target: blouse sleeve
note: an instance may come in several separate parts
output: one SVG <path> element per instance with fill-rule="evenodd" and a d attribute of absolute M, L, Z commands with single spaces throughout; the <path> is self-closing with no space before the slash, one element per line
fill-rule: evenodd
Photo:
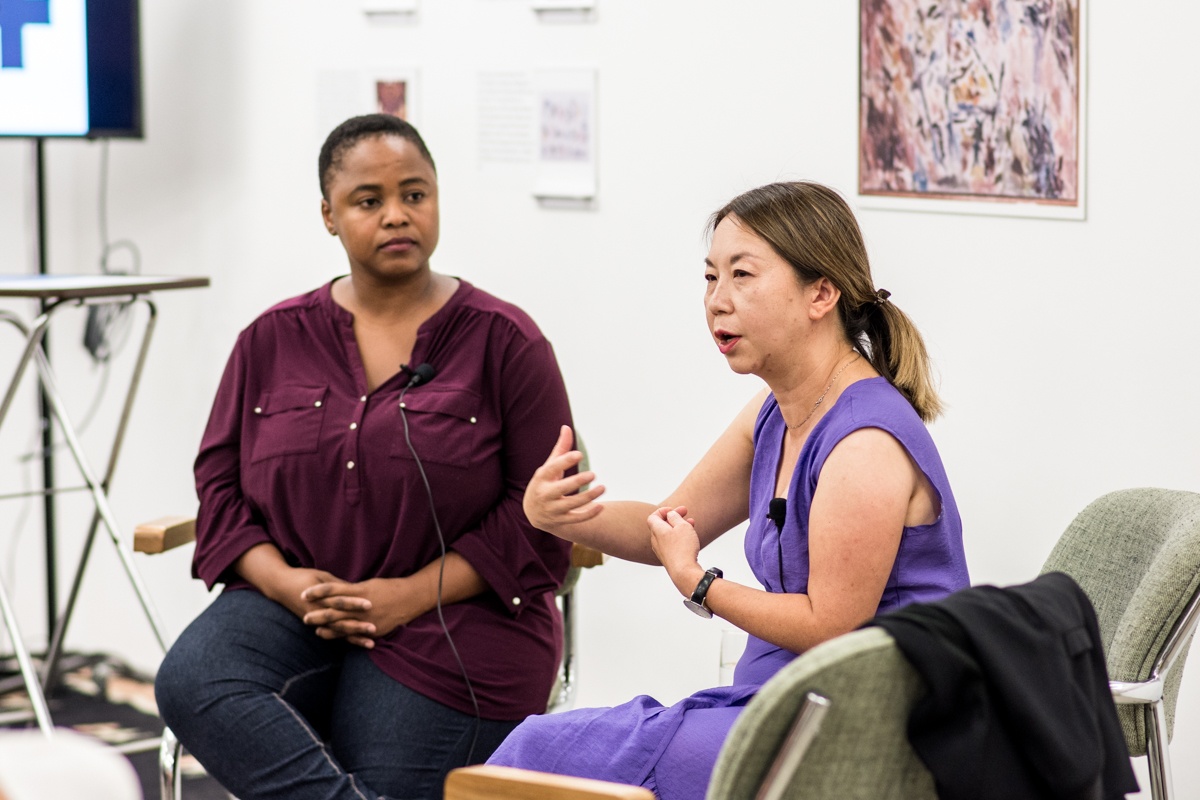
<path fill-rule="evenodd" d="M 534 471 L 544 462 L 556 441 L 561 425 L 572 423 L 565 385 L 549 342 L 542 339 L 512 341 L 500 372 L 502 398 L 504 490 L 498 503 L 484 516 L 478 528 L 465 533 L 450 546 L 464 557 L 493 589 L 512 615 L 517 616 L 537 594 L 558 589 L 564 579 L 570 562 L 571 543 L 532 527 L 522 508 L 523 493 Z"/>
<path fill-rule="evenodd" d="M 193 560 L 193 576 L 202 579 L 210 589 L 217 583 L 236 579 L 229 571 L 233 563 L 252 546 L 272 541 L 260 519 L 246 500 L 241 489 L 241 438 L 246 376 L 246 333 L 242 334 L 236 345 L 222 377 L 194 467 L 199 506 L 196 529 L 196 545 Z"/>

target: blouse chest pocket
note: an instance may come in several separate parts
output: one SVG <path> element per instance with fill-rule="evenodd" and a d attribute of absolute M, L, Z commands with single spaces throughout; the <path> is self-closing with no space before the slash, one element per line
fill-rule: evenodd
<path fill-rule="evenodd" d="M 328 386 L 279 386 L 262 393 L 252 410 L 249 428 L 251 438 L 250 463 L 277 456 L 318 452 Z"/>
<path fill-rule="evenodd" d="M 469 390 L 430 386 L 405 394 L 402 405 L 395 408 L 397 433 L 391 452 L 392 457 L 412 459 L 414 450 L 421 463 L 430 462 L 468 468 L 473 462 L 477 447 L 477 424 L 482 402 L 480 395 Z M 406 418 L 411 447 L 405 437 L 404 428 Z"/>

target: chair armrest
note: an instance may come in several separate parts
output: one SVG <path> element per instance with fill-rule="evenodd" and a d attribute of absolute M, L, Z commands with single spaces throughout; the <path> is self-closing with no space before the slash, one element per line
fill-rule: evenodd
<path fill-rule="evenodd" d="M 1110 690 L 1115 703 L 1119 705 L 1125 704 L 1142 705 L 1160 702 L 1163 697 L 1164 684 L 1161 678 L 1154 678 L 1143 682 L 1132 682 L 1110 681 Z"/>
<path fill-rule="evenodd" d="M 143 553 L 156 554 L 177 547 L 195 540 L 195 517 L 175 516 L 167 516 L 138 525 L 134 532 L 134 551 Z"/>
<path fill-rule="evenodd" d="M 445 800 L 654 800 L 653 792 L 641 787 L 499 766 L 479 765 L 452 770 L 448 775 L 445 786 Z"/>
<path fill-rule="evenodd" d="M 134 551 L 150 554 L 160 553 L 195 540 L 195 517 L 175 516 L 167 516 L 140 524 L 135 528 Z M 607 560 L 608 556 L 600 551 L 584 545 L 573 544 L 571 555 L 571 567 L 589 568 L 601 565 Z"/>
<path fill-rule="evenodd" d="M 571 553 L 571 567 L 588 568 L 603 565 L 609 556 L 598 550 L 578 543 L 573 543 Z"/>

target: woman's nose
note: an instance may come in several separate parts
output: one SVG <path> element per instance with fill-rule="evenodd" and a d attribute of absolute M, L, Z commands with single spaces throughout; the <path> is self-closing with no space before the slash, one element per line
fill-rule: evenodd
<path fill-rule="evenodd" d="M 408 208 L 402 201 L 398 200 L 390 200 L 385 203 L 383 221 L 384 225 L 400 225 L 409 220 Z"/>
<path fill-rule="evenodd" d="M 709 282 L 705 298 L 705 304 L 706 308 L 709 312 L 714 314 L 728 311 L 730 307 L 729 302 L 729 295 L 724 282 L 719 280 Z"/>

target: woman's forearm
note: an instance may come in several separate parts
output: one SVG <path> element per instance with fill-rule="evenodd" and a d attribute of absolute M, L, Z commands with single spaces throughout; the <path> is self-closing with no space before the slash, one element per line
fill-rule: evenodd
<path fill-rule="evenodd" d="M 277 547 L 270 543 L 262 543 L 252 547 L 240 556 L 233 564 L 233 571 L 269 598 L 277 600 L 277 587 L 282 576 L 291 568 Z"/>
<path fill-rule="evenodd" d="M 278 547 L 272 543 L 260 543 L 250 548 L 235 561 L 232 568 L 241 577 L 257 589 L 266 597 L 286 607 L 302 618 L 311 608 L 311 604 L 302 598 L 302 593 L 309 587 L 336 579 L 331 573 L 319 569 L 296 568 L 287 563 Z"/>
<path fill-rule="evenodd" d="M 660 564 L 650 545 L 649 533 L 646 519 L 657 507 L 651 504 L 637 501 L 615 501 L 602 504 L 604 510 L 589 519 L 576 522 L 555 524 L 549 532 L 561 538 L 593 548 L 622 559 L 656 566 Z"/>
<path fill-rule="evenodd" d="M 810 598 L 804 594 L 772 593 L 724 579 L 717 579 L 709 588 L 705 603 L 714 614 L 752 635 L 772 644 L 795 653 L 800 653 L 821 642 L 853 629 L 858 623 L 870 618 L 869 612 L 860 620 L 821 619 L 815 614 Z"/>
<path fill-rule="evenodd" d="M 410 600 L 413 619 L 437 607 L 439 592 L 439 574 L 441 578 L 440 596 L 442 605 L 460 602 L 481 594 L 489 588 L 487 584 L 471 564 L 461 554 L 450 552 L 446 555 L 444 572 L 441 568 L 441 559 L 436 559 L 407 578 L 413 589 Z"/>

